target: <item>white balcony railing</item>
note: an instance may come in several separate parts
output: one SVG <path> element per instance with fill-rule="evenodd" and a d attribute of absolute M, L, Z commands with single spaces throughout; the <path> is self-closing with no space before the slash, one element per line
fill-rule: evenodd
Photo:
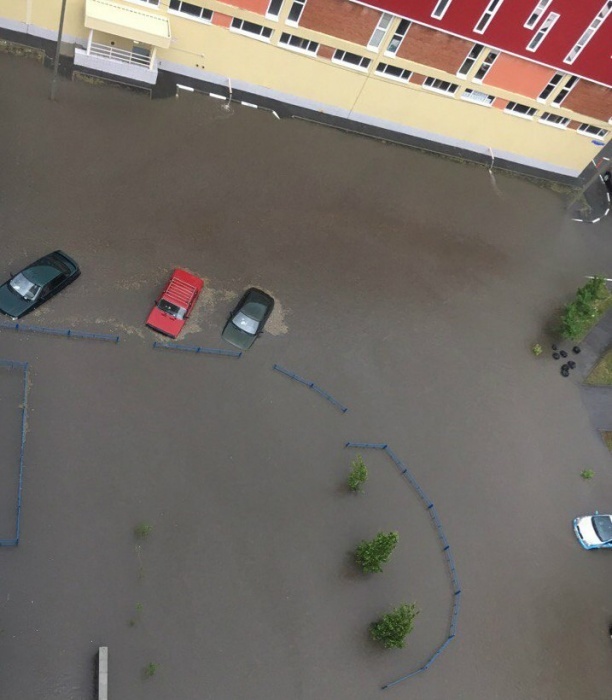
<path fill-rule="evenodd" d="M 92 42 L 89 53 L 93 56 L 121 62 L 127 64 L 136 65 L 148 68 L 150 67 L 151 57 L 112 46 Z"/>

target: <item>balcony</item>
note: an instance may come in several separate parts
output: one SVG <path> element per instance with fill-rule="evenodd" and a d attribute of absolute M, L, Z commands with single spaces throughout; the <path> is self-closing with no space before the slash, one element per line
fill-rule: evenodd
<path fill-rule="evenodd" d="M 75 47 L 74 65 L 152 85 L 156 83 L 158 71 L 155 59 L 155 50 L 151 53 L 148 48 L 130 51 L 116 47 L 89 41 L 86 49 Z"/>

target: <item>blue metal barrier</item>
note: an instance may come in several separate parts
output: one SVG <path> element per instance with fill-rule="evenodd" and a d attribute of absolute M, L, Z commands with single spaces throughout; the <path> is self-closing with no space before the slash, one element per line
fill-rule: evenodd
<path fill-rule="evenodd" d="M 461 590 L 450 546 L 433 502 L 429 498 L 405 465 L 386 443 L 366 443 L 346 442 L 345 447 L 383 450 L 395 464 L 401 474 L 408 482 L 422 501 L 436 529 L 437 535 L 441 543 L 453 592 L 453 602 L 447 637 L 443 643 L 439 646 L 428 660 L 422 666 L 400 678 L 385 684 L 381 689 L 388 689 L 428 669 L 448 645 L 452 642 L 456 635 L 458 617 L 460 608 Z"/>
<path fill-rule="evenodd" d="M 30 325 L 14 322 L 15 323 L 1 321 L 0 328 L 11 329 L 11 330 L 38 333 L 68 337 L 99 340 L 113 342 L 117 344 L 121 338 L 117 335 L 112 335 L 95 333 L 70 329 L 61 329 Z"/>
<path fill-rule="evenodd" d="M 188 346 L 171 343 L 166 343 L 155 341 L 153 344 L 153 348 L 157 348 L 169 350 L 175 350 L 180 351 L 206 354 L 239 358 L 242 356 L 242 352 L 223 349 L 219 349 L 196 346 Z"/>
<path fill-rule="evenodd" d="M 22 500 L 23 469 L 27 416 L 28 375 L 28 363 L 6 360 L 0 360 L 0 366 L 9 367 L 10 369 L 19 368 L 23 369 L 23 397 L 21 405 L 22 414 L 21 425 L 21 439 L 19 463 L 16 516 L 15 538 L 10 539 L 4 539 L 0 540 L 0 547 L 5 546 L 16 546 L 19 544 L 20 532 L 20 520 Z"/>
<path fill-rule="evenodd" d="M 313 382 L 309 381 L 290 371 L 277 364 L 273 364 L 273 369 L 283 374 L 315 391 L 329 401 L 333 405 L 339 409 L 342 413 L 346 413 L 349 409 Z"/>

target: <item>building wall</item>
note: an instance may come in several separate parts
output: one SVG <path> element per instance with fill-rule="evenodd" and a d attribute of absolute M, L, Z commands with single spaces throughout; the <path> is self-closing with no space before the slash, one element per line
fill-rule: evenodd
<path fill-rule="evenodd" d="M 493 152 L 520 163 L 536 161 L 554 172 L 579 174 L 600 149 L 591 138 L 575 131 L 583 123 L 608 132 L 597 139 L 609 141 L 610 90 L 581 79 L 558 108 L 550 103 L 564 82 L 553 91 L 544 104 L 536 99 L 555 71 L 518 57 L 501 54 L 480 84 L 471 80 L 489 51 L 481 52 L 466 80 L 455 75 L 474 43 L 412 23 L 396 57 L 384 54 L 400 19 L 395 17 L 376 52 L 366 48 L 381 13 L 343 0 L 308 0 L 297 27 L 285 22 L 294 0 L 284 1 L 278 20 L 264 17 L 269 0 L 232 0 L 232 4 L 215 0 L 195 0 L 190 4 L 205 7 L 214 13 L 210 23 L 170 11 L 169 15 L 173 37 L 170 49 L 156 51 L 162 67 L 171 65 L 174 71 L 222 83 L 240 84 L 293 104 L 310 105 L 319 111 L 356 120 L 483 153 Z M 0 18 L 53 34 L 57 27 L 57 8 L 45 0 L 33 0 L 19 5 L 12 0 L 0 0 Z M 85 0 L 69 0 L 63 34 L 85 47 L 89 31 L 84 26 Z M 238 33 L 229 27 L 235 17 L 271 30 L 269 40 Z M 294 51 L 279 43 L 283 32 L 318 44 L 314 52 Z M 339 63 L 332 59 L 337 48 L 362 57 L 370 64 L 359 67 Z M 564 129 L 539 120 L 545 112 L 570 120 Z M 535 113 L 529 118 L 505 111 L 510 103 L 519 103 Z M 381 63 L 406 72 L 400 80 L 390 74 L 381 74 Z M 454 93 L 431 90 L 431 80 L 443 81 Z M 167 4 L 148 8 L 151 12 L 168 13 Z M 493 101 L 490 105 L 471 102 L 467 98 Z"/>

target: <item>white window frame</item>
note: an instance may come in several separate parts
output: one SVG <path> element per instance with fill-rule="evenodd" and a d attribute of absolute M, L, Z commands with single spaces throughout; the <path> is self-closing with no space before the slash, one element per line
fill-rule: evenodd
<path fill-rule="evenodd" d="M 491 107 L 495 99 L 495 96 L 473 90 L 468 88 L 460 95 L 460 99 L 467 101 L 471 103 L 476 104 L 487 107 Z M 475 98 L 474 99 L 473 95 L 482 95 L 487 99 Z"/>
<path fill-rule="evenodd" d="M 394 65 L 385 63 L 383 62 L 379 62 L 376 67 L 375 71 L 376 75 L 380 76 L 403 83 L 407 83 L 412 75 L 412 71 Z M 402 71 L 402 76 L 393 75 L 393 74 L 386 71 L 387 68 L 398 69 L 396 70 Z"/>
<path fill-rule="evenodd" d="M 299 53 L 309 55 L 316 55 L 320 45 L 318 42 L 293 35 L 287 32 L 283 32 L 279 40 L 278 44 L 284 48 Z M 308 42 L 309 45 L 313 45 L 314 48 L 305 48 L 294 46 L 286 41 L 283 41 L 283 36 L 285 36 Z"/>
<path fill-rule="evenodd" d="M 289 12 L 288 16 L 286 20 L 286 24 L 290 26 L 298 26 L 307 0 L 293 0 Z M 297 19 L 289 19 L 289 15 L 293 12 L 294 8 L 299 8 L 297 15 Z"/>
<path fill-rule="evenodd" d="M 552 99 L 551 104 L 557 107 L 561 106 L 563 102 L 571 92 L 576 85 L 577 85 L 579 81 L 578 77 L 571 75 L 568 80 L 559 90 L 555 98 Z"/>
<path fill-rule="evenodd" d="M 606 0 L 602 8 L 581 36 L 564 60 L 564 63 L 573 64 L 576 59 L 595 34 L 599 28 L 604 22 L 612 10 L 612 0 Z"/>
<path fill-rule="evenodd" d="M 160 0 L 127 0 L 128 2 L 145 7 L 160 7 Z"/>
<path fill-rule="evenodd" d="M 529 15 L 523 26 L 528 29 L 534 29 L 541 17 L 549 6 L 553 0 L 538 0 L 537 4 L 533 11 Z"/>
<path fill-rule="evenodd" d="M 484 79 L 499 56 L 500 52 L 493 50 L 489 50 L 477 70 L 475 75 L 472 79 L 473 83 L 482 84 Z M 484 67 L 485 70 L 481 77 L 475 77 Z M 492 55 L 490 62 L 488 60 Z"/>
<path fill-rule="evenodd" d="M 438 0 L 434 9 L 430 16 L 436 19 L 441 19 L 444 15 L 448 9 L 452 1 L 453 0 Z"/>
<path fill-rule="evenodd" d="M 606 129 L 589 124 L 583 123 L 577 129 L 577 133 L 592 138 L 605 138 L 609 133 Z"/>
<path fill-rule="evenodd" d="M 501 6 L 504 0 L 490 0 L 486 10 L 483 13 L 473 30 L 476 33 L 483 34 L 486 30 Z"/>
<path fill-rule="evenodd" d="M 179 3 L 179 9 L 177 10 L 172 8 L 168 5 L 168 13 L 171 14 L 193 20 L 199 22 L 207 24 L 211 24 L 212 22 L 213 11 L 207 8 L 200 7 L 202 12 L 210 12 L 212 17 L 208 18 L 202 17 L 202 15 L 198 16 L 188 13 L 183 12 L 181 8 L 184 4 L 193 5 L 191 6 L 201 7 L 192 3 L 188 2 L 188 0 L 177 0 Z"/>
<path fill-rule="evenodd" d="M 531 121 L 535 115 L 537 109 L 511 100 L 505 108 L 504 112 L 520 118 L 526 119 Z M 519 107 L 523 107 L 527 109 L 531 113 L 524 113 L 520 111 L 515 110 L 511 105 Z"/>
<path fill-rule="evenodd" d="M 393 19 L 393 15 L 386 13 L 382 13 L 367 45 L 367 50 L 378 51 L 385 37 L 389 27 Z"/>
<path fill-rule="evenodd" d="M 545 104 L 560 84 L 563 79 L 564 74 L 560 73 L 555 73 L 546 85 L 541 91 L 537 99 L 538 102 Z M 542 97 L 542 94 L 547 91 L 548 91 L 545 97 Z"/>
<path fill-rule="evenodd" d="M 339 49 L 336 49 L 332 58 L 332 62 L 357 70 L 364 72 L 367 72 L 371 62 L 371 59 L 364 56 L 343 50 Z M 342 59 L 348 54 L 353 55 L 359 57 L 362 61 L 367 62 L 365 66 L 360 65 L 350 62 L 346 61 Z M 342 58 L 337 58 L 338 54 L 343 54 Z"/>
<path fill-rule="evenodd" d="M 548 126 L 554 127 L 562 130 L 566 129 L 570 122 L 570 118 L 548 112 L 543 112 L 538 121 Z M 560 121 L 554 121 L 557 120 L 562 120 Z"/>
<path fill-rule="evenodd" d="M 422 85 L 423 88 L 437 93 L 449 96 L 453 96 L 456 92 L 459 87 L 457 84 L 439 79 L 431 77 L 427 77 Z M 440 87 L 436 84 L 445 83 L 450 87 L 446 88 Z"/>
<path fill-rule="evenodd" d="M 236 33 L 267 43 L 270 43 L 271 36 L 273 31 L 271 28 L 246 20 L 234 17 L 230 25 L 230 31 Z M 263 31 L 259 34 L 245 30 L 241 27 L 235 27 L 234 22 L 240 22 L 243 26 L 245 23 L 252 24 L 258 27 Z M 270 35 L 266 37 L 262 35 L 264 31 L 269 31 Z"/>
<path fill-rule="evenodd" d="M 526 51 L 534 52 L 537 50 L 556 23 L 560 16 L 558 13 L 550 12 L 540 27 L 534 35 L 526 47 Z"/>
<path fill-rule="evenodd" d="M 272 4 L 275 0 L 270 0 L 265 15 L 266 18 L 274 20 L 278 18 L 282 9 L 282 7 L 284 0 L 280 0 L 278 11 L 276 14 L 270 12 L 270 8 Z"/>
<path fill-rule="evenodd" d="M 476 43 L 472 47 L 468 54 L 462 63 L 456 74 L 459 77 L 466 78 L 469 73 L 482 53 L 485 47 L 481 44 Z"/>
<path fill-rule="evenodd" d="M 390 40 L 384 53 L 385 56 L 391 57 L 396 55 L 412 23 L 406 19 L 402 19 Z M 397 40 L 397 47 L 393 50 L 388 49 L 395 40 Z M 402 33 L 401 29 L 403 23 L 407 23 L 403 32 Z"/>

